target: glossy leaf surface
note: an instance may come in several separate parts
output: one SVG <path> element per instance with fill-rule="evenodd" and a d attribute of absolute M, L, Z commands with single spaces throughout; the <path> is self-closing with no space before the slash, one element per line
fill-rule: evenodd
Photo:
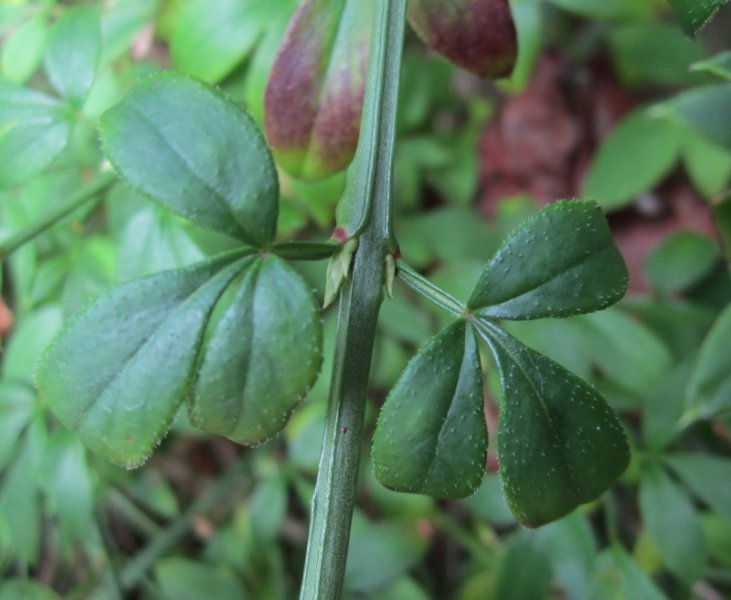
<path fill-rule="evenodd" d="M 688 35 L 695 36 L 699 31 L 711 18 L 719 8 L 725 4 L 728 0 L 669 0 L 670 3 L 674 10 L 677 19 L 683 29 Z"/>
<path fill-rule="evenodd" d="M 694 416 L 711 417 L 731 410 L 731 354 L 728 350 L 731 337 L 731 306 L 723 312 L 714 325 L 703 344 L 698 355 L 697 361 L 688 386 L 687 394 L 689 409 Z"/>
<path fill-rule="evenodd" d="M 65 328 L 46 353 L 40 367 L 37 382 L 42 397 L 64 425 L 77 432 L 86 445 L 116 463 L 126 467 L 136 466 L 146 459 L 168 429 L 180 405 L 189 393 L 190 381 L 205 327 L 212 310 L 226 287 L 245 265 L 240 252 L 228 255 L 184 269 L 165 272 L 123 285 L 98 299 L 79 317 Z"/>
<path fill-rule="evenodd" d="M 304 179 L 318 179 L 345 169 L 352 159 L 358 142 L 375 3 L 356 0 L 305 0 L 294 15 L 272 69 L 265 94 L 265 128 L 268 139 L 279 164 L 293 176 Z"/>
<path fill-rule="evenodd" d="M 472 493 L 479 487 L 484 474 L 487 446 L 487 434 L 483 404 L 482 375 L 474 331 L 461 320 L 451 325 L 430 341 L 409 363 L 383 406 L 373 441 L 373 460 L 376 477 L 386 487 L 399 491 L 425 494 L 440 498 L 462 498 Z"/>
<path fill-rule="evenodd" d="M 453 63 L 483 77 L 502 77 L 511 74 L 517 55 L 517 35 L 508 0 L 410 0 L 408 10 L 408 18 L 411 25 L 424 42 Z"/>
<path fill-rule="evenodd" d="M 0 82 L 0 186 L 5 187 L 17 185 L 27 180 L 48 166 L 67 144 L 72 125 L 71 115 L 57 100 L 40 92 Z"/>
<path fill-rule="evenodd" d="M 500 371 L 503 394 L 498 442 L 501 475 L 507 500 L 519 521 L 525 525 L 534 527 L 559 518 L 580 505 L 595 499 L 623 472 L 629 461 L 629 449 L 624 431 L 616 416 L 599 393 L 591 386 L 548 358 L 524 346 L 500 328 L 487 322 L 479 322 L 478 330 L 491 348 Z"/>
<path fill-rule="evenodd" d="M 181 75 L 166 73 L 146 79 L 132 90 L 123 101 L 102 116 L 100 130 L 104 152 L 120 174 L 134 187 L 181 215 L 201 225 L 223 232 L 255 246 L 267 245 L 274 238 L 278 208 L 278 183 L 275 168 L 266 144 L 253 120 L 241 107 L 206 85 Z"/>
<path fill-rule="evenodd" d="M 305 282 L 280 258 L 268 256 L 256 260 L 231 287 L 232 299 L 214 320 L 209 328 L 190 408 L 190 421 L 199 428 L 223 435 L 239 443 L 261 442 L 271 437 L 283 428 L 291 411 L 302 399 L 316 379 L 321 365 L 321 329 L 319 312 Z"/>
<path fill-rule="evenodd" d="M 467 305 L 479 315 L 492 318 L 515 319 L 531 319 L 575 315 L 601 310 L 618 301 L 625 294 L 628 278 L 624 260 L 615 245 L 601 209 L 592 201 L 561 201 L 543 209 L 513 233 L 492 259 L 483 273 Z"/>
<path fill-rule="evenodd" d="M 100 51 L 101 35 L 99 13 L 92 8 L 79 7 L 63 13 L 51 30 L 47 43 L 44 65 L 49 78 L 55 89 L 63 96 L 80 104 L 87 97 L 94 80 Z"/>

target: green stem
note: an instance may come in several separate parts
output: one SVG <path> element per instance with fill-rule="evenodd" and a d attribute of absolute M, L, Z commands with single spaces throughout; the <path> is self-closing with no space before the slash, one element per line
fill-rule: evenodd
<path fill-rule="evenodd" d="M 339 243 L 335 242 L 316 242 L 296 241 L 294 242 L 283 242 L 273 244 L 268 250 L 272 253 L 282 258 L 289 260 L 321 260 L 329 258 L 343 246 Z"/>
<path fill-rule="evenodd" d="M 72 196 L 64 203 L 47 212 L 38 222 L 26 229 L 19 232 L 0 244 L 0 261 L 20 247 L 46 231 L 68 215 L 88 202 L 97 198 L 100 194 L 111 186 L 117 179 L 116 175 L 111 172 L 100 173 L 93 182 Z"/>
<path fill-rule="evenodd" d="M 404 31 L 406 0 L 380 0 L 377 8 L 366 102 L 372 110 L 365 111 L 361 131 L 361 143 L 368 143 L 368 160 L 359 176 L 365 184 L 353 189 L 354 196 L 348 200 L 369 209 L 354 259 L 352 275 L 341 291 L 334 363 L 317 482 L 313 498 L 306 559 L 300 596 L 302 600 L 339 600 L 345 570 L 362 441 L 362 426 L 377 319 L 383 296 L 386 255 L 391 252 L 391 187 L 397 99 Z"/>
<path fill-rule="evenodd" d="M 454 316 L 459 317 L 464 317 L 467 312 L 467 308 L 455 298 L 425 278 L 401 261 L 397 261 L 397 276 L 410 288 L 434 304 L 445 310 Z"/>

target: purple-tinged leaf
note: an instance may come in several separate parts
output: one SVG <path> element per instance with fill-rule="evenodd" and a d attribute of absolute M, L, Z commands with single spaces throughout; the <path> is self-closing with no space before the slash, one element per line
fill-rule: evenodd
<path fill-rule="evenodd" d="M 357 145 L 362 111 L 370 41 L 375 3 L 361 0 L 305 0 L 293 17 L 272 69 L 265 96 L 265 130 L 278 164 L 295 177 L 312 180 L 319 179 L 345 169 L 351 161 Z"/>
<path fill-rule="evenodd" d="M 477 75 L 484 77 L 502 77 L 510 74 L 515 64 L 517 53 L 517 35 L 508 0 L 409 0 L 408 21 L 425 43 L 453 63 Z"/>

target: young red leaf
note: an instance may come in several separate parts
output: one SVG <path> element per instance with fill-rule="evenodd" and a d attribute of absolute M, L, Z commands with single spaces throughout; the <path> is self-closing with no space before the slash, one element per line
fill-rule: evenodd
<path fill-rule="evenodd" d="M 265 130 L 278 164 L 295 177 L 312 180 L 319 179 L 342 170 L 348 166 L 356 149 L 360 126 L 375 2 L 357 0 L 305 0 L 293 17 L 272 69 L 265 94 Z"/>
<path fill-rule="evenodd" d="M 517 53 L 517 35 L 508 0 L 409 0 L 408 21 L 426 44 L 455 64 L 481 77 L 502 77 L 510 74 L 514 66 Z"/>

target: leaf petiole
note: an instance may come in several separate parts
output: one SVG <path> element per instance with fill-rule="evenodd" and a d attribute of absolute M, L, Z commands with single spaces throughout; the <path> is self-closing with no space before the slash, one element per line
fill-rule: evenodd
<path fill-rule="evenodd" d="M 466 318 L 468 313 L 467 307 L 455 298 L 412 269 L 402 261 L 398 260 L 396 264 L 397 268 L 397 276 L 402 280 L 404 284 L 437 306 L 445 310 L 456 317 Z"/>

